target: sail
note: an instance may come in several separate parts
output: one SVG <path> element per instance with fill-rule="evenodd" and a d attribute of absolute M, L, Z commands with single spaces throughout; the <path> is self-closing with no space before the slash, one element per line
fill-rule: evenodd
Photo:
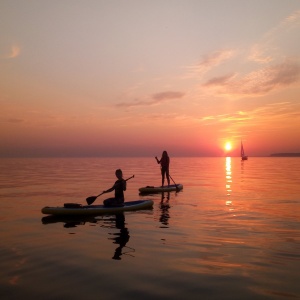
<path fill-rule="evenodd" d="M 241 157 L 245 156 L 244 151 L 243 144 L 241 141 Z"/>
<path fill-rule="evenodd" d="M 241 140 L 241 159 L 243 160 L 247 160 L 248 158 L 245 154 L 243 144 Z"/>

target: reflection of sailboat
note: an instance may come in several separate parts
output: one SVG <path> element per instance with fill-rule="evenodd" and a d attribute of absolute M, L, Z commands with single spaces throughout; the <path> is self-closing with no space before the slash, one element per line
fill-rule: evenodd
<path fill-rule="evenodd" d="M 248 160 L 248 156 L 246 156 L 244 150 L 242 140 L 241 142 L 241 159 L 244 160 Z"/>

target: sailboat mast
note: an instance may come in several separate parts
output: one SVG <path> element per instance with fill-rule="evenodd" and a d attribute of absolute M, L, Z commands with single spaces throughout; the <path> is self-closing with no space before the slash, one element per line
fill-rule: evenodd
<path fill-rule="evenodd" d="M 243 160 L 247 160 L 248 158 L 249 157 L 245 156 L 243 145 L 243 144 L 241 140 L 241 159 Z"/>
<path fill-rule="evenodd" d="M 244 151 L 242 141 L 241 142 L 241 154 L 242 158 L 244 155 Z"/>

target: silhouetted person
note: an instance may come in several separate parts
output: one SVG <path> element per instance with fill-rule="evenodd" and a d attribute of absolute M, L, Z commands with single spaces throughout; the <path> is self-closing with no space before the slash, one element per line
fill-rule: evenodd
<path fill-rule="evenodd" d="M 124 199 L 125 201 L 124 195 L 124 191 L 126 191 L 126 182 L 123 178 L 122 170 L 121 169 L 117 169 L 115 172 L 115 174 L 118 179 L 111 188 L 105 191 L 102 192 L 104 193 L 108 193 L 113 191 L 114 189 L 115 193 L 115 197 L 113 198 L 109 198 L 104 200 L 103 203 L 106 206 L 120 206 L 124 205 Z"/>
<path fill-rule="evenodd" d="M 168 155 L 167 151 L 163 151 L 162 156 L 160 160 L 156 157 L 155 158 L 158 164 L 160 164 L 161 168 L 162 182 L 162 186 L 164 186 L 165 176 L 167 179 L 168 185 L 170 185 L 169 170 L 170 159 Z"/>

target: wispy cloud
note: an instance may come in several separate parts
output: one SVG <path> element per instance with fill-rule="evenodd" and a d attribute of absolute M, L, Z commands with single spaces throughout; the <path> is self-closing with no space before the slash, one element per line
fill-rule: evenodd
<path fill-rule="evenodd" d="M 298 39 L 299 32 L 300 28 L 300 10 L 298 10 L 293 13 L 282 20 L 280 23 L 265 34 L 258 43 L 255 44 L 251 47 L 249 56 L 248 57 L 249 60 L 261 63 L 268 63 L 274 60 L 279 53 L 279 49 L 284 43 L 281 42 L 281 38 L 285 37 L 290 34 L 290 35 L 294 34 L 295 36 L 290 38 L 294 38 Z"/>
<path fill-rule="evenodd" d="M 175 99 L 179 99 L 183 97 L 184 97 L 185 93 L 180 92 L 176 91 L 165 91 L 167 92 L 162 92 L 154 94 L 149 98 L 142 100 L 138 100 L 138 99 L 128 102 L 122 102 L 117 104 L 118 107 L 127 107 L 125 108 L 140 106 L 145 106 L 156 105 L 161 103 L 167 101 Z"/>
<path fill-rule="evenodd" d="M 175 99 L 182 98 L 184 95 L 185 94 L 181 92 L 171 91 L 167 91 L 165 92 L 157 93 L 152 96 L 152 97 L 155 101 L 159 101 L 159 102 L 171 99 Z"/>
<path fill-rule="evenodd" d="M 200 62 L 194 65 L 190 66 L 187 67 L 188 71 L 188 75 L 184 76 L 186 77 L 193 77 L 196 75 L 202 75 L 209 71 L 215 67 L 216 67 L 225 61 L 233 57 L 236 52 L 235 50 L 219 50 L 221 51 L 216 51 L 212 53 L 203 56 Z"/>
<path fill-rule="evenodd" d="M 232 80 L 235 76 L 235 74 L 228 74 L 223 76 L 217 77 L 215 77 L 207 81 L 204 85 L 204 86 L 208 86 L 223 85 L 227 83 L 228 81 Z"/>
<path fill-rule="evenodd" d="M 20 55 L 21 51 L 21 48 L 17 46 L 12 46 L 10 56 L 9 54 L 9 58 L 15 58 Z"/>
<path fill-rule="evenodd" d="M 261 132 L 269 132 L 277 130 L 282 130 L 283 127 L 292 127 L 294 126 L 291 120 L 293 120 L 296 125 L 300 117 L 299 105 L 288 102 L 281 102 L 279 103 L 272 103 L 244 111 L 238 111 L 227 114 L 220 114 L 204 116 L 198 119 L 198 122 L 206 126 L 221 126 L 223 132 L 228 136 L 234 137 L 238 139 L 241 138 L 241 133 L 252 132 L 254 127 L 256 133 Z"/>
<path fill-rule="evenodd" d="M 16 45 L 12 45 L 10 49 L 8 54 L 2 56 L 2 59 L 12 59 L 18 57 L 21 53 L 21 49 L 20 47 Z"/>
<path fill-rule="evenodd" d="M 226 76 L 213 78 L 204 83 L 203 86 L 214 90 L 218 94 L 243 97 L 248 96 L 263 95 L 280 88 L 283 88 L 297 82 L 300 77 L 300 67 L 298 63 L 293 61 L 288 60 L 283 63 L 264 68 L 250 73 L 241 78 L 236 75 L 230 74 Z"/>
<path fill-rule="evenodd" d="M 23 123 L 26 121 L 24 119 L 18 118 L 11 118 L 7 119 L 3 122 L 12 123 Z"/>
<path fill-rule="evenodd" d="M 260 44 L 256 44 L 251 47 L 249 57 L 248 55 L 248 59 L 251 61 L 254 61 L 260 63 L 267 63 L 271 62 L 274 58 L 269 51 L 268 47 L 267 46 L 265 42 L 264 45 Z"/>
<path fill-rule="evenodd" d="M 267 104 L 249 111 L 247 113 L 249 117 L 249 121 L 243 123 L 243 125 L 250 129 L 251 128 L 255 128 L 256 131 L 267 131 L 269 132 L 274 131 L 281 130 L 286 127 L 293 127 L 299 122 L 300 116 L 299 105 L 291 103 L 287 101 L 286 102 L 274 103 Z M 238 124 L 233 124 L 232 128 L 238 127 Z"/>
<path fill-rule="evenodd" d="M 224 114 L 205 116 L 200 118 L 199 121 L 206 123 L 217 123 L 236 122 L 242 122 L 251 119 L 251 117 L 248 113 L 240 111 L 239 111 L 228 114 Z"/>

